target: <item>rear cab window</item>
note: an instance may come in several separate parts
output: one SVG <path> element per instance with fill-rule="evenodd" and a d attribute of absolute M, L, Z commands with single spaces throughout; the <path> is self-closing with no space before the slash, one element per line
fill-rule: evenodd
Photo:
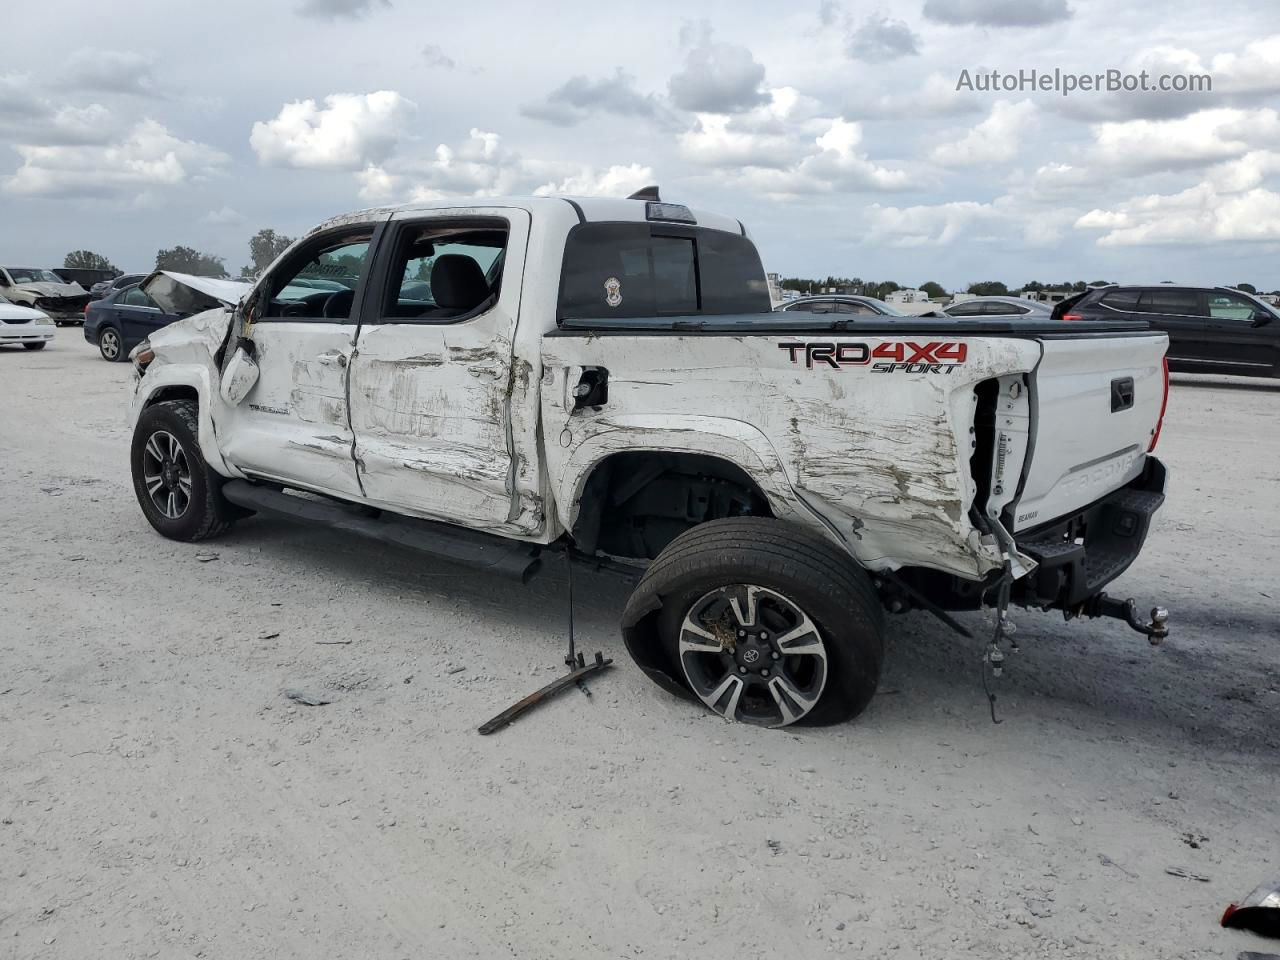
<path fill-rule="evenodd" d="M 758 253 L 747 237 L 715 229 L 664 223 L 600 222 L 576 225 L 566 240 L 558 307 L 558 320 L 626 320 L 631 318 L 773 313 L 766 280 Z"/>

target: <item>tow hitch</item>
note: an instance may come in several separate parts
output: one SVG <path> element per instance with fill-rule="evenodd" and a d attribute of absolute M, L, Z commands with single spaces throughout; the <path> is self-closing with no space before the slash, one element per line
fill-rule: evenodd
<path fill-rule="evenodd" d="M 1156 606 L 1151 609 L 1150 620 L 1145 622 L 1140 617 L 1135 599 L 1130 598 L 1123 601 L 1110 597 L 1103 591 L 1087 599 L 1077 611 L 1077 615 L 1093 617 L 1111 617 L 1123 620 L 1133 629 L 1146 635 L 1152 645 L 1160 645 L 1168 635 L 1168 609 Z"/>

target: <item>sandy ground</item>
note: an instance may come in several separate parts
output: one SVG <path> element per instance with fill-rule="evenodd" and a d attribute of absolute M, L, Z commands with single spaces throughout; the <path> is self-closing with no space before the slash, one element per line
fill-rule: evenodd
<path fill-rule="evenodd" d="M 1280 945 L 1217 927 L 1222 907 L 1280 869 L 1280 597 L 1273 572 L 1280 554 L 1280 384 L 1178 380 L 1160 446 L 1175 479 L 1144 556 L 1111 592 L 1172 608 L 1174 637 L 1160 650 L 1115 621 L 1064 624 L 1058 615 L 1018 613 L 1021 648 L 999 688 L 1000 725 L 993 725 L 980 688 L 980 649 L 919 614 L 894 619 L 887 675 L 869 712 L 850 726 L 791 734 L 729 725 L 656 689 L 627 662 L 615 624 L 626 588 L 606 578 L 579 578 L 583 645 L 619 658 L 622 667 L 592 682 L 592 700 L 574 690 L 493 738 L 477 736 L 476 724 L 558 674 L 565 636 L 564 581 L 552 575 L 525 589 L 320 530 L 253 519 L 219 540 L 193 547 L 161 540 L 144 522 L 129 487 L 124 412 L 128 366 L 106 364 L 70 329 L 42 354 L 0 349 L 0 921 L 0 958 L 113 958 L 734 957 L 1224 957 Z M 328 706 L 297 706 L 282 694 L 295 686 L 333 697 Z M 1167 874 L 1175 866 L 1208 878 L 1206 883 Z"/>

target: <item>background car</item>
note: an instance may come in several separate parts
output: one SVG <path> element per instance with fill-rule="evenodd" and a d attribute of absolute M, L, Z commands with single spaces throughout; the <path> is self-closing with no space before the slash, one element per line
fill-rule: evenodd
<path fill-rule="evenodd" d="M 101 269 L 89 268 L 55 267 L 51 271 L 67 283 L 75 283 L 87 290 L 101 282 L 110 281 L 118 275 L 118 271 Z"/>
<path fill-rule="evenodd" d="M 89 303 L 85 309 L 84 334 L 86 341 L 97 345 L 103 359 L 113 362 L 125 360 L 132 349 L 156 330 L 187 316 L 220 306 L 232 306 L 251 288 L 250 284 L 237 281 L 199 277 L 168 271 L 157 271 L 146 276 L 142 284 L 117 290 L 100 300 Z M 163 303 L 157 301 L 148 291 L 154 291 Z"/>
<path fill-rule="evenodd" d="M 1272 377 L 1280 376 L 1280 311 L 1242 291 L 1226 287 L 1203 287 L 1162 284 L 1145 286 L 1114 286 L 1098 288 L 1057 304 L 1052 315 L 1066 321 L 1089 319 L 1125 319 L 1146 323 L 1169 334 L 1168 366 L 1171 371 Z"/>
<path fill-rule="evenodd" d="M 53 319 L 56 324 L 82 322 L 84 306 L 89 300 L 89 292 L 77 283 L 67 283 L 53 271 L 41 268 L 13 267 L 0 267 L 0 292 L 12 303 L 37 309 Z"/>
<path fill-rule="evenodd" d="M 98 300 L 117 290 L 140 283 L 149 274 L 143 273 L 129 273 L 118 276 L 113 279 L 103 280 L 93 284 L 90 290 L 90 300 Z"/>
<path fill-rule="evenodd" d="M 54 337 L 55 325 L 49 317 L 39 310 L 14 304 L 0 295 L 0 345 L 20 344 L 29 350 L 41 350 Z"/>
<path fill-rule="evenodd" d="M 859 295 L 830 294 L 803 297 L 788 301 L 776 308 L 776 312 L 802 312 L 818 314 L 840 314 L 870 316 L 905 316 L 901 312 L 879 299 Z"/>
<path fill-rule="evenodd" d="M 998 296 L 984 296 L 964 300 L 950 305 L 939 312 L 943 315 L 953 317 L 1024 316 L 1048 319 L 1052 313 L 1052 306 L 1040 302 L 1016 297 Z"/>
<path fill-rule="evenodd" d="M 113 362 L 124 360 L 131 349 L 156 330 L 173 322 L 180 317 L 164 313 L 136 284 L 112 292 L 100 300 L 90 302 L 85 311 L 84 334 L 85 340 L 97 346 L 103 359 Z"/>

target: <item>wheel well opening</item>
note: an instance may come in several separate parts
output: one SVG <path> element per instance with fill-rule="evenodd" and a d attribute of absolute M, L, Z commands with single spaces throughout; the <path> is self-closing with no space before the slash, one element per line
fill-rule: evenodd
<path fill-rule="evenodd" d="M 158 388 L 148 399 L 145 406 L 150 407 L 163 402 L 178 400 L 190 400 L 199 403 L 199 394 L 196 388 L 186 385 L 173 385 Z"/>
<path fill-rule="evenodd" d="M 572 533 L 577 546 L 588 553 L 600 552 L 619 557 L 651 560 L 678 535 L 703 522 L 737 516 L 773 516 L 767 499 L 749 475 L 737 465 L 713 456 L 692 453 L 632 452 L 610 455 L 595 468 L 584 487 Z"/>

